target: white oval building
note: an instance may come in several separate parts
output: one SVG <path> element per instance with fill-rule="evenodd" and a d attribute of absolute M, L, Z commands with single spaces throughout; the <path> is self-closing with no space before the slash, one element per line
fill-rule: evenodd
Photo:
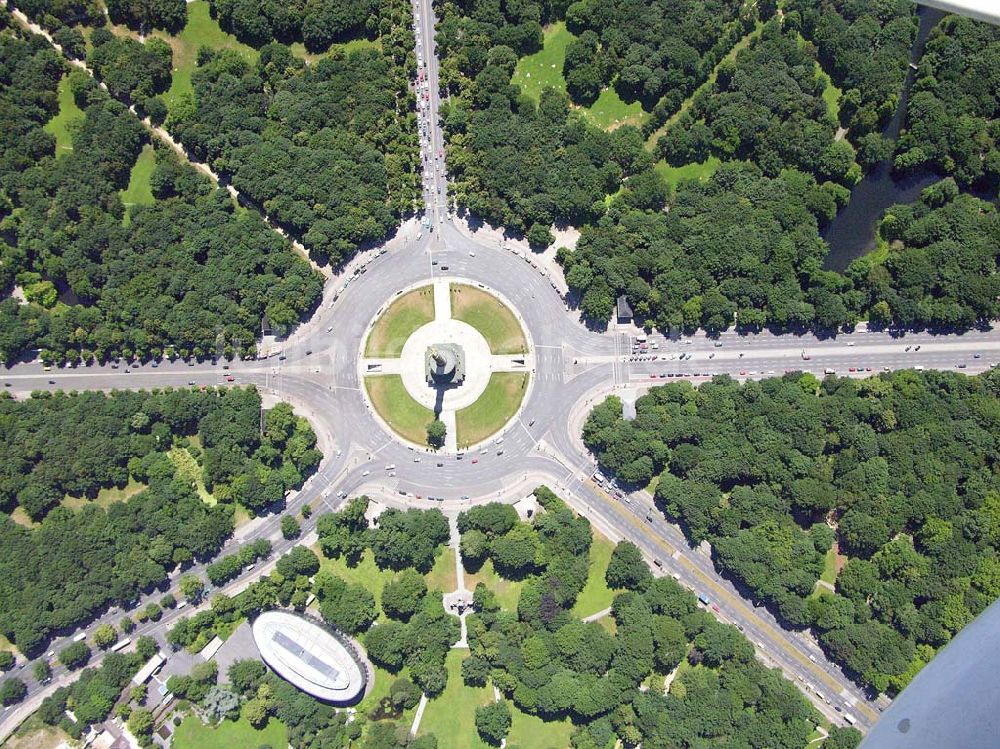
<path fill-rule="evenodd" d="M 325 702 L 341 704 L 353 702 L 361 696 L 365 688 L 365 669 L 353 649 L 346 646 L 328 629 L 309 618 L 286 611 L 269 611 L 258 616 L 251 626 L 254 640 L 264 662 L 280 676 L 301 690 Z"/>

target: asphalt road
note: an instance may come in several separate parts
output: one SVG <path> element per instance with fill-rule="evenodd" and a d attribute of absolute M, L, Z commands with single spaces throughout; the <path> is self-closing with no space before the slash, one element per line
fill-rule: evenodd
<path fill-rule="evenodd" d="M 912 333 L 899 338 L 863 330 L 825 340 L 812 336 L 723 334 L 715 340 L 699 335 L 677 341 L 650 335 L 646 360 L 634 361 L 632 337 L 625 332 L 588 330 L 555 290 L 555 285 L 529 254 L 474 240 L 446 209 L 443 144 L 437 122 L 438 62 L 433 53 L 433 21 L 430 0 L 415 2 L 415 25 L 427 88 L 427 109 L 422 111 L 422 147 L 429 156 L 425 192 L 432 232 L 415 220 L 404 224 L 391 242 L 365 253 L 327 283 L 323 306 L 266 360 L 209 363 L 167 362 L 140 365 L 94 366 L 47 370 L 38 362 L 15 366 L 2 374 L 5 389 L 22 397 L 35 390 L 99 390 L 254 384 L 267 396 L 290 401 L 312 420 L 326 455 L 317 473 L 288 504 L 286 512 L 297 513 L 305 503 L 318 510 L 337 508 L 343 496 L 363 492 L 401 506 L 437 506 L 452 514 L 475 502 L 519 499 L 531 485 L 546 481 L 612 539 L 630 539 L 645 551 L 657 574 L 671 574 L 719 608 L 716 615 L 743 628 L 764 661 L 781 668 L 834 723 L 844 723 L 838 708 L 853 715 L 862 729 L 878 718 L 878 705 L 830 663 L 808 635 L 783 630 L 768 611 L 747 601 L 716 572 L 707 553 L 690 547 L 680 531 L 652 510 L 651 499 L 641 492 L 617 500 L 591 481 L 595 463 L 579 441 L 579 423 L 588 406 L 608 393 L 680 379 L 700 382 L 717 373 L 756 379 L 798 370 L 863 377 L 888 369 L 923 367 L 979 372 L 1000 360 L 1000 330 L 976 331 L 957 336 Z M 483 445 L 461 456 L 439 456 L 405 446 L 383 428 L 365 403 L 358 366 L 360 343 L 368 326 L 401 288 L 439 276 L 490 286 L 516 305 L 535 345 L 536 365 L 523 414 Z M 28 665 L 17 674 L 29 684 L 29 699 L 0 718 L 0 740 L 49 691 L 70 678 L 60 667 L 49 685 L 35 684 Z M 254 538 L 271 538 L 276 557 L 293 545 L 280 537 L 278 515 L 258 519 L 238 532 L 223 554 Z M 160 622 L 143 624 L 131 637 L 149 634 L 163 642 L 166 630 L 190 609 L 168 612 Z M 261 564 L 229 586 L 237 589 L 269 571 Z M 117 623 L 124 612 L 115 609 L 85 628 L 88 637 L 101 622 Z M 132 613 L 163 594 L 159 592 L 138 602 Z M 52 643 L 55 653 L 71 640 L 68 636 Z M 303 524 L 303 534 L 313 530 L 315 517 Z"/>

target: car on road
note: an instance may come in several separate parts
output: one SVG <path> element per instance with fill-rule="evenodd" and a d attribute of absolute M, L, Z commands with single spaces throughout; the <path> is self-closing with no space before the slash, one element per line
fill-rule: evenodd
<path fill-rule="evenodd" d="M 716 612 L 720 612 L 720 609 L 718 605 L 714 603 L 711 606 L 712 609 Z"/>
<path fill-rule="evenodd" d="M 470 462 L 473 464 L 474 464 L 478 463 L 478 459 L 474 459 Z"/>
<path fill-rule="evenodd" d="M 193 380 L 189 380 L 188 383 L 189 386 L 193 386 L 197 383 Z"/>
<path fill-rule="evenodd" d="M 967 364 L 963 362 L 958 364 L 958 368 L 963 369 L 967 367 Z"/>
<path fill-rule="evenodd" d="M 437 462 L 437 467 L 443 467 L 443 462 Z"/>
<path fill-rule="evenodd" d="M 235 377 L 233 375 L 229 375 L 225 378 L 227 382 L 233 382 L 235 381 Z"/>
<path fill-rule="evenodd" d="M 368 470 L 366 470 L 362 472 L 362 476 L 364 477 L 367 477 L 370 473 L 370 471 Z"/>

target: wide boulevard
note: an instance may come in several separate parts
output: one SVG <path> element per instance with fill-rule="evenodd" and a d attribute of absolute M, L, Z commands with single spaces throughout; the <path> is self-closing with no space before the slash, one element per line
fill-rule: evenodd
<path fill-rule="evenodd" d="M 41 362 L 17 365 L 1 374 L 5 389 L 20 398 L 38 390 L 100 390 L 200 386 L 256 385 L 269 401 L 287 400 L 312 421 L 325 456 L 318 471 L 282 511 L 296 514 L 307 503 L 320 512 L 339 507 L 345 497 L 363 493 L 392 506 L 438 507 L 451 515 L 476 502 L 517 500 L 540 483 L 547 483 L 612 540 L 629 539 L 644 551 L 657 574 L 670 574 L 710 601 L 713 614 L 742 628 L 765 663 L 781 668 L 835 724 L 843 724 L 845 712 L 863 729 L 873 724 L 886 700 L 865 693 L 830 662 L 808 634 L 783 629 L 768 610 L 746 599 L 715 570 L 708 550 L 691 547 L 677 527 L 665 521 L 645 492 L 609 494 L 593 480 L 596 464 L 579 437 L 589 407 L 611 393 L 632 397 L 649 386 L 682 379 L 698 383 L 720 374 L 757 379 L 798 370 L 861 377 L 887 370 L 920 367 L 980 372 L 1000 360 L 1000 332 L 992 329 L 951 336 L 911 333 L 901 336 L 861 330 L 826 339 L 811 336 L 724 333 L 714 339 L 701 334 L 676 340 L 651 335 L 642 361 L 632 354 L 636 329 L 590 330 L 559 292 L 564 280 L 522 244 L 500 239 L 497 233 L 474 232 L 448 208 L 443 142 L 437 121 L 438 87 L 431 1 L 421 0 L 414 8 L 422 77 L 415 85 L 418 98 L 427 102 L 420 110 L 426 215 L 406 223 L 381 247 L 368 250 L 327 281 L 323 303 L 314 316 L 285 340 L 269 345 L 269 358 L 245 361 L 128 363 L 46 369 Z M 522 414 L 485 444 L 463 455 L 439 455 L 407 446 L 388 432 L 367 405 L 358 366 L 361 341 L 374 318 L 402 288 L 441 276 L 493 287 L 516 306 L 529 332 L 537 356 Z M 21 677 L 30 686 L 25 703 L 4 713 L 0 728 L 0 741 L 50 692 L 73 677 L 57 666 L 49 683 L 40 686 L 30 677 L 30 663 L 19 663 Z M 294 543 L 281 538 L 278 515 L 269 515 L 242 527 L 223 553 L 255 538 L 270 538 L 275 546 L 272 561 Z M 166 630 L 188 610 L 167 612 L 159 622 L 142 624 L 132 638 L 148 633 L 163 643 Z M 225 588 L 230 593 L 269 571 L 271 565 L 260 565 Z M 103 621 L 115 623 L 125 612 L 116 609 L 84 629 L 89 635 Z M 132 605 L 134 612 L 162 594 L 156 593 Z M 314 529 L 315 515 L 302 526 L 306 535 Z M 69 641 L 65 638 L 51 644 L 54 653 Z"/>

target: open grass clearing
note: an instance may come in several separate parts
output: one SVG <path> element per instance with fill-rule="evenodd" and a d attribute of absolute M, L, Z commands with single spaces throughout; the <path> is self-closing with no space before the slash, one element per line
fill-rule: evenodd
<path fill-rule="evenodd" d="M 224 720 L 217 726 L 207 726 L 196 716 L 190 715 L 176 728 L 172 744 L 175 749 L 228 749 L 245 748 L 250 749 L 264 745 L 275 747 L 288 747 L 287 729 L 281 722 L 272 717 L 262 731 L 254 729 L 247 720 L 241 718 L 236 721 Z"/>
<path fill-rule="evenodd" d="M 46 725 L 37 714 L 29 717 L 3 745 L 5 749 L 57 749 L 62 746 L 69 746 L 72 740 L 69 735 L 60 728 Z"/>
<path fill-rule="evenodd" d="M 612 85 L 603 89 L 595 102 L 589 107 L 580 108 L 591 123 L 605 130 L 612 130 L 623 125 L 629 124 L 638 126 L 646 114 L 639 102 L 625 103 Z"/>
<path fill-rule="evenodd" d="M 68 80 L 68 76 L 63 76 L 58 87 L 58 94 L 59 112 L 43 126 L 44 131 L 53 135 L 56 139 L 56 158 L 73 150 L 72 137 L 74 124 L 82 120 L 84 116 L 83 112 L 77 105 L 73 97 Z"/>
<path fill-rule="evenodd" d="M 236 37 L 223 31 L 215 20 L 210 16 L 208 0 L 194 0 L 187 4 L 188 12 L 188 23 L 175 37 L 159 30 L 153 34 L 163 39 L 171 46 L 173 53 L 173 62 L 172 85 L 164 95 L 168 111 L 172 111 L 183 97 L 193 94 L 191 76 L 197 65 L 197 52 L 202 45 L 216 50 L 233 49 L 251 63 L 256 63 L 259 55 L 257 50 L 238 41 Z"/>
<path fill-rule="evenodd" d="M 507 744 L 525 749 L 568 749 L 570 745 L 570 738 L 574 728 L 571 722 L 567 718 L 560 721 L 545 721 L 538 717 L 524 713 L 511 703 L 512 725 L 507 737 Z"/>
<path fill-rule="evenodd" d="M 427 445 L 426 434 L 427 427 L 434 419 L 434 413 L 416 401 L 407 391 L 400 375 L 369 376 L 364 378 L 365 386 L 370 399 L 377 412 L 390 427 L 406 439 L 420 445 Z"/>
<path fill-rule="evenodd" d="M 833 85 L 829 76 L 822 71 L 817 62 L 817 78 L 822 79 L 826 85 L 821 96 L 827 105 L 828 112 L 835 121 L 839 122 L 839 100 L 842 90 Z"/>
<path fill-rule="evenodd" d="M 377 602 L 381 602 L 382 593 L 385 585 L 395 579 L 396 573 L 391 570 L 381 570 L 375 563 L 373 554 L 370 549 L 366 549 L 355 566 L 350 566 L 344 558 L 330 559 L 325 559 L 317 546 L 314 550 L 321 559 L 321 569 L 331 572 L 349 583 L 362 585 L 374 595 Z"/>
<path fill-rule="evenodd" d="M 126 189 L 120 193 L 122 201 L 126 208 L 124 220 L 127 225 L 132 206 L 153 204 L 155 200 L 151 188 L 151 176 L 155 167 L 155 151 L 152 145 L 146 144 L 140 153 L 135 164 L 131 170 L 129 183 Z"/>
<path fill-rule="evenodd" d="M 512 84 L 520 87 L 522 92 L 537 102 L 542 90 L 548 86 L 562 91 L 566 91 L 566 84 L 562 72 L 567 47 L 575 37 L 566 27 L 565 22 L 560 21 L 544 28 L 543 48 L 538 52 L 521 58 L 518 62 L 511 80 Z"/>
<path fill-rule="evenodd" d="M 516 612 L 523 581 L 513 581 L 502 578 L 494 569 L 492 561 L 488 558 L 481 568 L 473 574 L 466 571 L 465 580 L 467 589 L 474 591 L 477 584 L 482 581 L 488 589 L 494 592 L 498 603 L 505 611 Z"/>
<path fill-rule="evenodd" d="M 385 358 L 399 356 L 406 341 L 415 330 L 434 320 L 434 308 L 433 287 L 428 285 L 411 290 L 394 300 L 372 327 L 365 346 L 365 356 Z"/>
<path fill-rule="evenodd" d="M 217 503 L 213 495 L 209 492 L 204 484 L 201 467 L 188 449 L 183 447 L 173 447 L 169 453 L 169 457 L 176 467 L 179 474 L 190 482 L 197 492 L 199 497 L 207 504 L 213 506 Z"/>
<path fill-rule="evenodd" d="M 455 551 L 449 546 L 445 546 L 435 559 L 435 563 L 431 571 L 425 575 L 428 589 L 437 590 L 443 593 L 453 592 L 457 587 L 455 559 Z"/>
<path fill-rule="evenodd" d="M 824 569 L 819 579 L 831 585 L 835 585 L 837 574 L 837 555 L 836 546 L 831 546 L 824 557 Z"/>
<path fill-rule="evenodd" d="M 370 49 L 381 50 L 381 40 L 371 40 L 364 37 L 360 37 L 345 42 L 335 43 L 325 52 L 313 53 L 308 52 L 302 42 L 295 42 L 288 46 L 294 55 L 306 61 L 307 64 L 312 64 L 336 51 L 340 51 L 347 54 L 357 51 Z"/>
<path fill-rule="evenodd" d="M 537 102 L 543 89 L 549 87 L 566 92 L 566 84 L 562 71 L 568 45 L 575 37 L 566 27 L 565 22 L 559 21 L 545 28 L 542 49 L 538 52 L 524 57 L 519 60 L 512 78 L 512 84 L 519 86 L 522 92 Z M 639 103 L 626 104 L 612 86 L 603 90 L 596 101 L 589 107 L 576 107 L 592 124 L 603 129 L 610 129 L 626 124 L 638 124 L 646 114 Z"/>
<path fill-rule="evenodd" d="M 527 342 L 521 325 L 511 310 L 495 296 L 475 287 L 464 284 L 451 284 L 450 294 L 452 317 L 467 323 L 481 333 L 489 345 L 492 354 L 515 354 L 527 352 Z"/>
<path fill-rule="evenodd" d="M 587 582 L 579 595 L 572 611 L 573 615 L 583 618 L 596 613 L 610 606 L 615 594 L 606 584 L 605 575 L 611 555 L 615 546 L 610 540 L 595 531 L 590 551 L 590 562 Z"/>
<path fill-rule="evenodd" d="M 696 180 L 703 183 L 723 164 L 715 155 L 709 157 L 703 162 L 694 162 L 678 167 L 671 166 L 661 159 L 654 167 L 656 171 L 664 180 L 672 190 L 676 190 L 679 183 L 686 180 Z"/>
<path fill-rule="evenodd" d="M 529 374 L 525 372 L 493 372 L 483 394 L 471 405 L 456 412 L 456 435 L 458 447 L 462 449 L 482 441 L 498 431 L 515 415 L 527 390 Z"/>
<path fill-rule="evenodd" d="M 489 749 L 488 745 L 480 739 L 474 725 L 476 708 L 493 702 L 493 691 L 491 687 L 469 687 L 462 682 L 461 665 L 468 651 L 453 649 L 447 655 L 446 664 L 448 680 L 445 690 L 437 697 L 428 702 L 420 724 L 419 735 L 435 734 L 439 749 Z"/>
<path fill-rule="evenodd" d="M 126 486 L 121 488 L 115 487 L 107 487 L 100 489 L 95 499 L 91 500 L 85 497 L 74 497 L 66 495 L 61 503 L 62 506 L 72 510 L 78 510 L 91 504 L 95 504 L 105 509 L 115 503 L 128 501 L 133 496 L 146 489 L 147 485 L 134 479 L 130 476 Z"/>

